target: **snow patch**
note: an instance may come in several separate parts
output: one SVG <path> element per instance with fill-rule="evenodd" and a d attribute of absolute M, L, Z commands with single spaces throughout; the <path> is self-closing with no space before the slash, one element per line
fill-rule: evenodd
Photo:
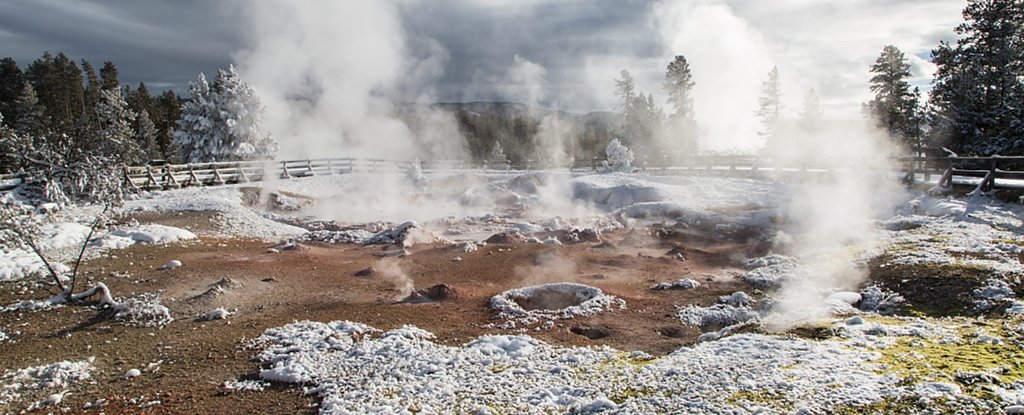
<path fill-rule="evenodd" d="M 686 278 L 670 282 L 665 282 L 654 285 L 649 288 L 656 291 L 662 290 L 683 289 L 685 290 L 690 289 L 694 289 L 700 286 L 700 283 L 692 279 Z"/>
<path fill-rule="evenodd" d="M 61 395 L 76 384 L 91 379 L 91 373 L 96 369 L 93 365 L 95 358 L 91 357 L 80 361 L 61 361 L 45 365 L 35 366 L 13 371 L 5 371 L 0 377 L 0 408 L 9 406 L 25 398 L 33 398 L 47 396 L 47 391 L 56 390 L 66 390 Z M 45 404 L 40 401 L 32 406 L 39 407 Z"/>

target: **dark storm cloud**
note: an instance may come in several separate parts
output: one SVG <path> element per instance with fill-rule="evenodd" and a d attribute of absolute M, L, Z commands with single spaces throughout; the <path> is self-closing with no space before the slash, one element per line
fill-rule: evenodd
<path fill-rule="evenodd" d="M 504 81 L 516 55 L 543 66 L 546 70 L 547 103 L 575 95 L 585 95 L 576 89 L 588 88 L 579 82 L 587 56 L 626 56 L 640 58 L 658 56 L 662 53 L 658 35 L 649 25 L 650 12 L 647 2 L 612 0 L 544 2 L 518 1 L 477 2 L 454 0 L 445 2 L 427 1 L 414 4 L 403 11 L 410 37 L 429 36 L 446 47 L 450 55 L 444 74 L 437 87 L 438 100 L 491 100 L 504 99 L 500 83 Z"/>
<path fill-rule="evenodd" d="M 579 76 L 584 57 L 592 55 L 631 56 L 653 56 L 660 53 L 657 35 L 648 27 L 649 11 L 647 2 L 612 0 L 544 2 L 530 1 L 489 1 L 448 0 L 403 3 L 402 13 L 409 38 L 429 37 L 436 40 L 448 54 L 435 88 L 437 100 L 503 100 L 500 85 L 516 55 L 545 66 L 549 100 L 582 94 Z M 0 39 L 4 45 L 0 55 L 13 57 L 23 68 L 46 51 L 67 53 L 73 60 L 88 59 L 98 70 L 106 59 L 117 63 L 122 82 L 134 85 L 143 80 L 153 91 L 170 87 L 183 94 L 187 84 L 200 70 L 208 74 L 230 63 L 232 53 L 244 47 L 239 28 L 242 22 L 233 9 L 221 3 L 199 0 L 158 1 L 154 0 L 51 0 L 15 1 L 0 2 Z"/>
<path fill-rule="evenodd" d="M 612 81 L 620 69 L 630 69 L 641 88 L 658 96 L 665 60 L 680 52 L 678 37 L 653 23 L 665 23 L 647 0 L 397 0 L 412 57 L 439 63 L 435 76 L 417 76 L 414 90 L 430 90 L 432 99 L 450 101 L 518 99 L 509 71 L 517 63 L 516 57 L 543 67 L 539 104 L 578 111 L 612 108 Z M 232 54 L 246 47 L 240 26 L 246 23 L 241 9 L 254 5 L 246 0 L 7 0 L 0 3 L 0 56 L 13 56 L 23 67 L 46 51 L 67 53 L 73 60 L 88 59 L 98 69 L 106 59 L 117 63 L 123 83 L 134 85 L 144 80 L 154 92 L 171 86 L 181 94 L 199 71 L 210 73 L 232 62 Z M 784 82 L 827 79 L 847 73 L 848 82 L 830 85 L 824 100 L 854 115 L 865 97 L 866 68 L 883 44 L 896 44 L 912 56 L 918 83 L 926 83 L 933 68 L 925 57 L 939 39 L 951 39 L 963 0 L 852 0 L 825 3 L 815 0 L 781 0 L 770 2 L 747 0 L 664 1 L 668 4 L 719 6 L 746 22 L 777 64 L 792 76 Z M 731 35 L 711 26 L 706 29 L 724 37 Z M 401 100 L 406 88 L 400 84 L 396 89 Z M 816 85 L 786 86 L 794 91 Z"/>
<path fill-rule="evenodd" d="M 76 61 L 87 59 L 98 70 L 104 61 L 113 61 L 118 67 L 122 83 L 134 85 L 141 81 L 146 82 L 153 93 L 171 87 L 181 93 L 187 84 L 200 71 L 210 72 L 230 63 L 230 53 L 240 47 L 234 21 L 224 18 L 218 7 L 209 2 L 197 0 L 162 1 L 130 0 L 97 1 L 87 0 L 56 0 L 14 1 L 0 2 L 0 36 L 3 46 L 0 55 L 13 57 L 23 68 L 47 51 L 54 53 L 63 52 Z"/>

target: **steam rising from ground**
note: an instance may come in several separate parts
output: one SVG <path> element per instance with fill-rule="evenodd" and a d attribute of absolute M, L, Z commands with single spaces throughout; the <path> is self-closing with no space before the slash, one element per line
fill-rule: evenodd
<path fill-rule="evenodd" d="M 824 180 L 795 183 L 791 199 L 782 208 L 787 224 L 777 239 L 777 248 L 800 259 L 804 279 L 791 280 L 779 291 L 781 302 L 769 322 L 784 326 L 804 320 L 822 317 L 828 311 L 823 302 L 830 290 L 856 290 L 867 276 L 867 270 L 857 263 L 875 249 L 877 240 L 874 219 L 890 215 L 902 198 L 904 192 L 890 171 L 888 157 L 892 153 L 885 134 L 868 127 L 864 123 L 856 124 L 846 122 L 822 126 L 817 130 L 790 138 L 799 141 L 816 139 L 835 146 L 826 150 L 810 153 L 795 145 L 780 150 L 778 157 L 787 158 L 793 163 L 826 168 L 831 172 Z"/>
<path fill-rule="evenodd" d="M 242 2 L 237 9 L 249 20 L 246 35 L 249 47 L 234 55 L 241 74 L 255 86 L 267 108 L 268 127 L 281 143 L 283 157 L 338 155 L 406 159 L 425 158 L 466 158 L 453 115 L 415 107 L 409 126 L 393 117 L 397 110 L 388 97 L 413 95 L 419 103 L 432 103 L 430 91 L 422 87 L 439 77 L 448 53 L 432 39 L 410 39 L 403 27 L 400 1 L 340 2 L 287 1 Z M 797 185 L 793 198 L 784 208 L 788 222 L 779 248 L 802 259 L 811 277 L 799 283 L 783 287 L 779 320 L 786 321 L 816 309 L 815 294 L 829 288 L 853 288 L 864 276 L 851 265 L 855 252 L 869 248 L 873 240 L 872 219 L 898 199 L 884 161 L 889 152 L 883 136 L 856 122 L 778 128 L 781 144 L 773 147 L 771 154 L 787 163 L 829 168 L 836 173 L 828 183 Z M 721 0 L 701 0 L 693 2 L 656 2 L 652 8 L 652 21 L 660 35 L 666 64 L 676 53 L 687 56 L 696 82 L 697 117 L 704 149 L 752 151 L 763 145 L 754 112 L 763 79 L 773 64 L 771 50 L 761 34 Z M 545 67 L 513 53 L 512 65 L 504 77 L 507 96 L 535 107 L 545 101 Z M 533 140 L 538 150 L 534 160 L 538 165 L 565 166 L 571 159 L 571 130 L 555 115 L 544 118 Z M 390 178 L 371 185 L 373 191 L 359 192 L 379 198 L 368 202 L 365 211 L 401 215 L 415 213 L 409 184 L 387 182 Z M 550 183 L 540 189 L 542 199 L 567 203 L 541 203 L 542 210 L 574 212 L 591 211 L 573 201 L 570 186 L 559 176 L 549 176 Z M 556 262 L 535 265 L 532 275 L 545 270 L 558 274 L 572 271 L 570 264 Z M 337 204 L 347 211 L 360 202 L 350 198 Z M 869 174 L 862 173 L 868 160 L 876 164 Z M 801 88 L 813 88 L 819 80 L 809 79 Z M 411 283 L 397 281 L 403 291 L 411 291 Z M 629 63 L 651 68 L 649 62 Z M 605 84 L 611 91 L 612 78 Z"/>
<path fill-rule="evenodd" d="M 457 137 L 454 119 L 448 114 L 416 114 L 423 133 L 416 134 L 406 125 L 393 117 L 394 109 L 386 96 L 395 89 L 427 84 L 424 79 L 409 79 L 437 75 L 437 61 L 447 59 L 442 48 L 422 40 L 417 41 L 418 51 L 426 51 L 426 56 L 410 57 L 397 1 L 341 2 L 271 0 L 239 3 L 237 9 L 248 21 L 244 35 L 248 47 L 233 55 L 240 72 L 257 90 L 267 109 L 267 126 L 281 145 L 281 157 L 299 157 L 341 155 L 411 159 L 422 157 L 417 150 L 444 143 L 442 156 L 455 157 L 462 155 Z M 419 94 L 429 100 L 429 91 Z"/>
<path fill-rule="evenodd" d="M 653 14 L 665 50 L 663 60 L 667 64 L 675 55 L 682 54 L 688 59 L 695 80 L 694 97 L 697 108 L 696 116 L 702 133 L 701 147 L 712 150 L 749 150 L 760 146 L 760 141 L 757 132 L 759 126 L 754 115 L 762 81 L 772 66 L 767 46 L 761 35 L 742 19 L 736 16 L 728 5 L 719 0 L 702 0 L 691 2 L 662 1 L 655 4 Z"/>

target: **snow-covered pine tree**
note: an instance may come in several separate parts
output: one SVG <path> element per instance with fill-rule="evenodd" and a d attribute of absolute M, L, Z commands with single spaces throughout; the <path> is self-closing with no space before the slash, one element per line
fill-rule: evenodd
<path fill-rule="evenodd" d="M 1024 5 L 1021 0 L 970 0 L 962 13 L 966 22 L 954 29 L 960 37 L 954 45 L 943 41 L 932 53 L 932 60 L 937 66 L 933 88 L 930 94 L 929 138 L 934 144 L 946 146 L 959 154 L 970 155 L 1024 155 L 1024 54 Z"/>
<path fill-rule="evenodd" d="M 25 167 L 26 156 L 32 152 L 32 141 L 28 136 L 19 134 L 14 129 L 7 127 L 4 123 L 4 115 L 0 112 L 0 173 L 14 173 Z"/>
<path fill-rule="evenodd" d="M 493 165 L 502 164 L 506 163 L 508 159 L 500 142 L 496 140 L 487 161 Z"/>
<path fill-rule="evenodd" d="M 634 155 L 632 150 L 622 144 L 618 138 L 614 138 L 606 147 L 605 150 L 608 166 L 615 170 L 627 172 L 631 170 L 631 164 L 634 159 Z"/>
<path fill-rule="evenodd" d="M 139 145 L 135 140 L 135 133 L 132 125 L 136 118 L 136 114 L 130 110 L 119 89 L 106 89 L 101 91 L 100 100 L 96 107 L 96 111 L 100 127 L 97 141 L 99 153 L 109 158 L 115 163 L 131 164 L 140 162 L 143 155 Z"/>
<path fill-rule="evenodd" d="M 251 86 L 241 81 L 232 65 L 227 70 L 221 69 L 213 85 L 208 85 L 203 74 L 189 87 L 193 99 L 183 106 L 178 131 L 175 132 L 175 143 L 182 147 L 182 155 L 186 162 L 201 162 L 239 160 L 250 160 L 271 158 L 276 154 L 277 145 L 270 135 L 261 132 L 260 125 L 262 118 L 263 107 Z"/>
<path fill-rule="evenodd" d="M 135 136 L 136 143 L 140 146 L 145 160 L 163 159 L 163 156 L 157 142 L 157 130 L 147 111 L 143 109 L 137 116 L 135 122 L 136 129 Z"/>
<path fill-rule="evenodd" d="M 15 104 L 15 108 L 18 116 L 15 126 L 16 131 L 20 134 L 28 136 L 40 136 L 45 134 L 48 130 L 49 120 L 45 114 L 45 109 L 40 102 L 37 94 L 34 88 L 30 82 L 24 81 L 21 93 Z"/>
<path fill-rule="evenodd" d="M 189 84 L 191 99 L 182 105 L 180 118 L 178 120 L 178 128 L 174 131 L 172 145 L 179 148 L 184 162 L 197 162 L 208 161 L 216 156 L 209 153 L 213 146 L 207 142 L 212 140 L 212 132 L 214 121 L 215 106 L 211 101 L 210 87 L 204 74 L 200 73 L 195 81 Z"/>

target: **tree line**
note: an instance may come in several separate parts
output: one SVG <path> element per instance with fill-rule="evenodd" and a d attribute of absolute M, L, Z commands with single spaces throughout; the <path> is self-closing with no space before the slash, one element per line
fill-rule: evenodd
<path fill-rule="evenodd" d="M 868 68 L 871 75 L 868 86 L 874 97 L 862 105 L 863 116 L 888 135 L 905 152 L 937 152 L 941 147 L 962 155 L 1024 155 L 1024 0 L 969 0 L 963 12 L 965 22 L 954 29 L 959 39 L 953 43 L 942 41 L 931 53 L 931 61 L 938 67 L 928 99 L 923 101 L 919 86 L 911 87 L 911 66 L 905 54 L 893 45 L 884 46 L 876 61 Z M 677 56 L 667 66 L 663 88 L 674 111 L 669 116 L 654 101 L 652 96 L 637 90 L 629 71 L 623 70 L 615 83 L 615 91 L 620 100 L 620 124 L 616 134 L 641 154 L 660 156 L 695 154 L 700 130 L 694 119 L 693 87 L 695 83 L 685 56 Z M 779 148 L 823 145 L 813 142 L 823 126 L 823 112 L 815 89 L 807 90 L 796 122 L 785 123 L 782 114 L 779 69 L 773 66 L 763 83 L 755 114 L 762 125 L 758 132 L 765 140 L 764 152 L 770 154 Z"/>

